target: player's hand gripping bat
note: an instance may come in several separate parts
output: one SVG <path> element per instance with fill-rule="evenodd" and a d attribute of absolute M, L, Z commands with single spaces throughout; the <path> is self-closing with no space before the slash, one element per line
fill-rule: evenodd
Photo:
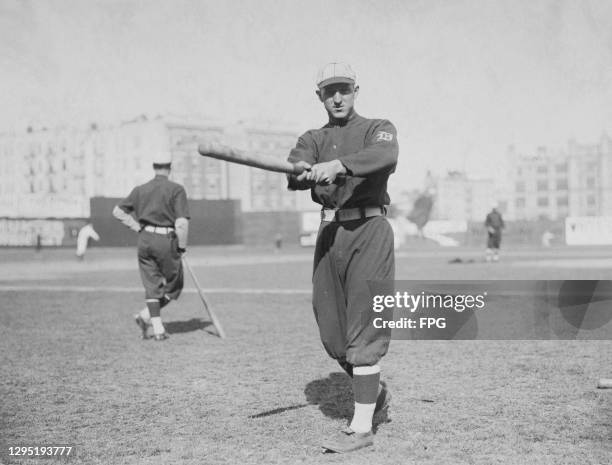
<path fill-rule="evenodd" d="M 222 144 L 214 142 L 206 142 L 198 145 L 198 151 L 201 155 L 239 164 L 245 165 L 271 171 L 299 175 L 304 171 L 304 167 L 272 156 L 258 153 L 247 152 L 239 149 L 232 148 Z"/>

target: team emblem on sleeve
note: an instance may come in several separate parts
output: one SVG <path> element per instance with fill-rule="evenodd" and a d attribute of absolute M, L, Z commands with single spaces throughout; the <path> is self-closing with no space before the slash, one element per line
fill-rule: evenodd
<path fill-rule="evenodd" d="M 379 131 L 376 135 L 376 142 L 385 141 L 392 141 L 393 139 L 393 134 L 383 131 Z"/>

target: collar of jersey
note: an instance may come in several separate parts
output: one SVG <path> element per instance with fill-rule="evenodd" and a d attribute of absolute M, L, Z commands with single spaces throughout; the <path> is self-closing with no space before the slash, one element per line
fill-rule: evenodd
<path fill-rule="evenodd" d="M 359 116 L 354 109 L 353 109 L 346 119 L 338 120 L 333 119 L 330 117 L 329 121 L 326 127 L 341 127 L 349 125 L 351 123 L 356 120 Z"/>

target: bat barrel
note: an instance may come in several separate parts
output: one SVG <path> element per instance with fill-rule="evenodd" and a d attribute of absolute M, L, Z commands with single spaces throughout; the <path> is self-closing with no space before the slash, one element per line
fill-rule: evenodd
<path fill-rule="evenodd" d="M 266 154 L 249 152 L 233 148 L 214 142 L 206 142 L 198 145 L 198 152 L 203 156 L 209 157 L 229 162 L 253 167 L 270 171 L 299 175 L 304 171 L 304 168 L 293 163 Z"/>

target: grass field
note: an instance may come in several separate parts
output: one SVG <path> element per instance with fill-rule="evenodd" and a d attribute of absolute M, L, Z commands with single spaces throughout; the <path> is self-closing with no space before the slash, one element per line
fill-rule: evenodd
<path fill-rule="evenodd" d="M 0 250 L 0 415 L 0 442 L 4 463 L 34 463 L 8 459 L 6 449 L 9 445 L 75 444 L 77 455 L 71 463 L 88 464 L 322 464 L 609 464 L 612 457 L 612 391 L 595 389 L 598 377 L 612 377 L 612 341 L 393 341 L 381 367 L 394 395 L 389 420 L 378 425 L 374 449 L 347 456 L 321 453 L 320 442 L 346 424 L 352 413 L 350 381 L 322 350 L 310 305 L 311 249 L 294 249 L 277 252 L 236 248 L 191 248 L 188 256 L 229 338 L 222 340 L 214 336 L 189 278 L 183 297 L 162 313 L 171 338 L 163 343 L 142 340 L 131 316 L 144 305 L 133 249 L 91 249 L 84 263 L 73 261 L 72 250 Z M 590 248 L 521 249 L 507 252 L 500 264 L 482 263 L 480 250 L 413 248 L 398 252 L 397 279 L 612 279 L 612 249 Z M 461 258 L 464 263 L 448 264 L 454 258 Z"/>

